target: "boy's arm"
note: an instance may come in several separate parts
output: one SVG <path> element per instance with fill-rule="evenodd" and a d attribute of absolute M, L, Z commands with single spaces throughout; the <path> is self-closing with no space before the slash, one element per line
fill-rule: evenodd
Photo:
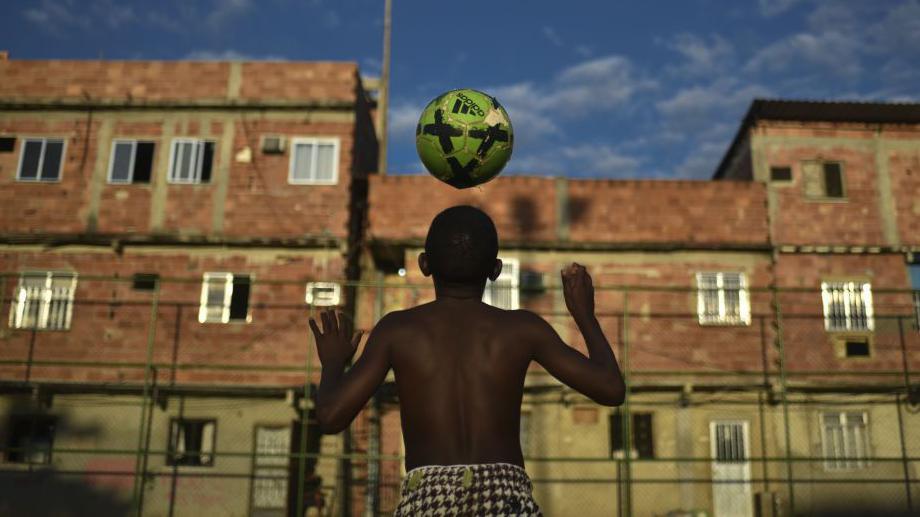
<path fill-rule="evenodd" d="M 614 354 L 594 314 L 594 292 L 591 279 L 584 266 L 573 264 L 562 271 L 563 288 L 566 304 L 586 342 L 589 358 L 583 355 L 563 342 L 553 328 L 541 318 L 537 328 L 534 355 L 535 360 L 557 379 L 600 404 L 614 406 L 622 404 L 625 397 L 625 385 Z"/>
<path fill-rule="evenodd" d="M 387 341 L 379 325 L 369 337 L 361 356 L 346 373 L 345 368 L 357 349 L 361 334 L 352 335 L 351 325 L 343 321 L 340 327 L 336 313 L 330 310 L 322 313 L 323 332 L 311 317 L 310 325 L 314 335 L 322 368 L 320 385 L 316 395 L 316 414 L 319 425 L 323 432 L 329 434 L 340 432 L 347 427 L 383 381 L 390 367 Z"/>

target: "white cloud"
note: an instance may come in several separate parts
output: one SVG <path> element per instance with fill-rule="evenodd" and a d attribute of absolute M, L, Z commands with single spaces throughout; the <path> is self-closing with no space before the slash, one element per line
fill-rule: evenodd
<path fill-rule="evenodd" d="M 833 31 L 816 34 L 805 32 L 792 35 L 768 46 L 756 53 L 745 66 L 745 70 L 751 72 L 783 72 L 795 67 L 818 67 L 820 72 L 829 72 L 838 76 L 855 77 L 860 75 L 862 71 L 860 60 L 861 42 L 851 34 Z"/>
<path fill-rule="evenodd" d="M 544 37 L 548 40 L 554 45 L 558 47 L 563 47 L 564 43 L 562 39 L 559 35 L 555 30 L 555 29 L 549 26 L 544 26 L 541 31 Z"/>
<path fill-rule="evenodd" d="M 41 0 L 38 6 L 27 9 L 22 12 L 25 19 L 37 25 L 44 30 L 55 33 L 71 27 L 75 27 L 88 30 L 92 24 L 89 17 L 80 13 L 80 8 L 74 4 L 73 0 Z"/>
<path fill-rule="evenodd" d="M 583 144 L 563 147 L 560 153 L 579 169 L 570 171 L 572 175 L 579 175 L 580 170 L 592 175 L 599 175 L 605 177 L 628 177 L 634 175 L 641 162 L 638 158 L 621 153 L 608 145 L 596 144 Z"/>
<path fill-rule="evenodd" d="M 669 71 L 681 76 L 696 77 L 717 74 L 727 69 L 732 63 L 734 52 L 733 45 L 719 35 L 713 35 L 707 38 L 688 33 L 681 33 L 665 44 L 670 48 L 684 57 L 683 62 L 679 65 L 669 67 Z"/>
<path fill-rule="evenodd" d="M 184 60 L 199 61 L 287 61 L 285 57 L 277 55 L 262 55 L 260 56 L 241 52 L 231 49 L 217 51 L 211 50 L 197 50 L 190 52 L 181 58 Z"/>
<path fill-rule="evenodd" d="M 424 106 L 410 102 L 400 101 L 392 104 L 388 110 L 388 138 L 392 141 L 414 141 L 414 133 Z"/>
<path fill-rule="evenodd" d="M 711 178 L 728 147 L 729 143 L 727 140 L 706 142 L 692 148 L 685 159 L 675 168 L 676 176 L 680 178 L 693 179 L 707 179 Z"/>
<path fill-rule="evenodd" d="M 212 30 L 219 30 L 223 28 L 230 22 L 250 10 L 253 6 L 252 0 L 214 0 L 214 4 L 212 10 L 206 15 L 205 22 Z"/>
<path fill-rule="evenodd" d="M 802 1 L 803 0 L 759 0 L 758 2 L 760 13 L 766 17 L 772 17 L 783 13 L 789 10 Z"/>

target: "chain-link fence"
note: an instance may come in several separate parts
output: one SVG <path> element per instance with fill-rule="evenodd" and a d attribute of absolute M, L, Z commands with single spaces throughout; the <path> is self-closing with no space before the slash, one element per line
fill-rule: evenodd
<path fill-rule="evenodd" d="M 4 274 L 0 310 L 9 317 L 0 341 L 0 373 L 3 462 L 0 466 L 0 514 L 68 514 L 76 509 L 100 515 L 387 515 L 395 509 L 404 472 L 398 403 L 391 376 L 345 434 L 321 436 L 312 417 L 310 399 L 320 376 L 306 319 L 324 303 L 349 307 L 360 327 L 368 328 L 386 312 L 433 299 L 431 285 L 396 276 L 368 283 L 269 281 L 228 273 L 192 278 L 74 276 L 68 273 Z M 597 285 L 598 317 L 627 377 L 628 398 L 621 408 L 602 408 L 562 385 L 535 365 L 528 374 L 521 414 L 521 443 L 537 500 L 548 515 L 811 515 L 841 507 L 911 513 L 920 508 L 920 339 L 915 292 L 872 288 L 858 282 L 825 282 L 820 288 L 782 289 L 752 286 L 720 274 L 697 278 L 697 287 Z M 548 320 L 568 343 L 584 352 L 585 344 L 567 314 L 558 288 L 526 283 L 488 286 L 492 302 L 533 310 Z"/>

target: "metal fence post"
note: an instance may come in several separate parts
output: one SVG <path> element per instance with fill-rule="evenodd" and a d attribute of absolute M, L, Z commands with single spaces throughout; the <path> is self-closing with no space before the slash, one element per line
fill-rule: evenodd
<path fill-rule="evenodd" d="M 779 351 L 780 389 L 781 403 L 783 408 L 785 444 L 785 458 L 790 514 L 795 514 L 794 476 L 792 458 L 788 403 L 787 396 L 786 359 L 782 314 L 779 300 L 777 286 L 771 286 L 772 302 L 774 313 L 776 333 L 776 343 Z"/>
<path fill-rule="evenodd" d="M 626 517 L 632 516 L 631 479 L 631 464 L 632 442 L 631 438 L 630 387 L 629 340 L 628 334 L 629 326 L 629 306 L 628 302 L 629 292 L 626 288 L 623 293 L 623 327 L 622 332 L 623 336 L 623 375 L 625 387 L 625 393 L 621 423 L 623 435 L 623 445 L 625 485 L 623 505 Z"/>
<path fill-rule="evenodd" d="M 913 507 L 910 472 L 910 465 L 904 432 L 904 427 L 901 403 L 901 395 L 895 394 L 899 433 L 903 468 L 905 479 L 905 486 L 908 511 L 913 513 Z M 910 373 L 903 324 L 904 326 L 904 318 L 899 316 L 898 320 L 899 336 L 902 354 L 903 370 L 903 375 L 906 391 L 904 396 L 909 396 L 911 385 Z"/>
<path fill-rule="evenodd" d="M 143 501 L 142 492 L 144 488 L 144 476 L 146 476 L 146 468 L 142 468 L 146 463 L 145 458 L 149 451 L 145 446 L 146 428 L 150 423 L 148 419 L 147 405 L 150 397 L 150 384 L 153 372 L 153 350 L 155 341 L 160 291 L 160 279 L 156 279 L 154 283 L 151 306 L 150 326 L 148 330 L 145 364 L 145 373 L 139 423 L 138 438 L 136 453 L 134 483 L 132 501 L 136 511 L 136 515 L 141 516 L 143 512 Z"/>
<path fill-rule="evenodd" d="M 310 403 L 312 396 L 312 371 L 313 341 L 312 332 L 308 331 L 308 343 L 305 366 L 306 370 L 304 388 L 304 396 L 301 404 L 298 405 L 298 411 L 300 415 L 301 423 L 300 443 L 298 449 L 299 454 L 298 461 L 298 475 L 296 479 L 298 483 L 295 515 L 303 515 L 304 505 L 304 496 L 306 465 L 306 452 L 308 440 L 308 433 L 310 410 L 309 412 Z M 311 320 L 314 316 L 314 307 L 310 304 L 308 315 Z"/>

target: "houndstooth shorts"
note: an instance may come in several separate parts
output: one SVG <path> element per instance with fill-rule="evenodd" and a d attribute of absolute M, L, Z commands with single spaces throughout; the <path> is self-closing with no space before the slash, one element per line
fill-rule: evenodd
<path fill-rule="evenodd" d="M 395 512 L 396 517 L 413 516 L 543 516 L 532 494 L 532 484 L 527 474 L 521 467 L 503 463 L 490 464 L 439 466 L 420 467 L 409 471 L 401 486 L 401 500 Z"/>

